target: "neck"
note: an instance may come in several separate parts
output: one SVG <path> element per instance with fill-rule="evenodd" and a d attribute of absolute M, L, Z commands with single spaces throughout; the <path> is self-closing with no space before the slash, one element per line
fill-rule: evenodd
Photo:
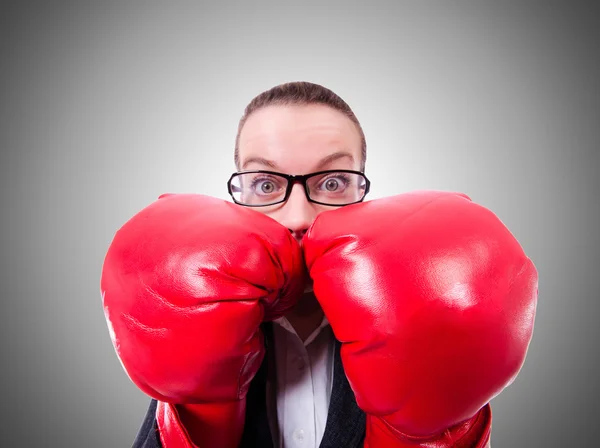
<path fill-rule="evenodd" d="M 312 293 L 305 293 L 296 305 L 285 316 L 303 342 L 309 337 L 311 333 L 317 329 L 322 322 L 324 314 L 322 309 L 314 294 Z"/>

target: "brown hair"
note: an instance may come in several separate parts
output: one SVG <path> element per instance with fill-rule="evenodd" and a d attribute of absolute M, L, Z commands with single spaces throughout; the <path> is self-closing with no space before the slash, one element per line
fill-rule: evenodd
<path fill-rule="evenodd" d="M 366 140 L 361 126 L 356 116 L 348 104 L 340 97 L 332 91 L 320 85 L 308 82 L 292 82 L 281 84 L 261 93 L 253 99 L 250 102 L 246 107 L 239 123 L 235 144 L 234 159 L 236 167 L 239 171 L 239 142 L 241 131 L 248 117 L 254 112 L 262 108 L 273 105 L 302 105 L 321 104 L 329 107 L 342 113 L 355 123 L 360 134 L 362 147 L 361 150 L 361 171 L 364 171 L 366 159 Z"/>

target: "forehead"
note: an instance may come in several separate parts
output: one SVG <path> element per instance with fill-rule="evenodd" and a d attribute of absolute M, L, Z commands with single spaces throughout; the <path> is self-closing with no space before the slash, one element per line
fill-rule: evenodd
<path fill-rule="evenodd" d="M 324 105 L 277 105 L 263 108 L 256 111 L 249 116 L 240 133 L 239 146 L 240 163 L 243 170 L 246 159 L 262 158 L 272 161 L 280 168 L 297 173 L 312 169 L 318 162 L 334 153 L 347 152 L 353 157 L 346 160 L 346 166 L 351 161 L 353 169 L 360 164 L 362 141 L 357 126 L 343 113 Z"/>

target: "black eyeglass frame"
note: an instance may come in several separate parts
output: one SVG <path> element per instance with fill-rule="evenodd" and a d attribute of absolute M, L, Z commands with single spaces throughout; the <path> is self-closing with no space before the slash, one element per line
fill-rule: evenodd
<path fill-rule="evenodd" d="M 228 192 L 236 204 L 248 207 L 262 207 L 271 206 L 283 203 L 289 199 L 293 186 L 297 183 L 302 184 L 304 188 L 306 197 L 308 201 L 316 204 L 337 207 L 345 206 L 363 202 L 370 189 L 370 181 L 363 172 L 352 170 L 339 169 L 337 170 L 328 170 L 320 171 L 303 175 L 292 175 L 266 170 L 253 170 L 233 173 L 227 182 Z M 362 176 L 365 180 L 365 191 L 363 196 L 360 200 L 343 204 L 333 204 L 320 202 L 315 200 L 310 197 L 310 193 L 307 184 L 307 180 L 318 175 L 328 174 L 329 173 L 343 173 L 356 174 Z M 234 196 L 231 183 L 234 178 L 243 174 L 268 174 L 278 176 L 287 179 L 287 186 L 284 198 L 274 203 L 255 205 L 250 205 L 237 201 Z"/>

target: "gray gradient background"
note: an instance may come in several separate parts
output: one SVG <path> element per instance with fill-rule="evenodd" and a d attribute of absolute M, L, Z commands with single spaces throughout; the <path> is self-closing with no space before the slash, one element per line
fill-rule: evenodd
<path fill-rule="evenodd" d="M 103 256 L 118 226 L 163 192 L 198 192 L 226 198 L 225 181 L 233 169 L 232 152 L 237 122 L 246 103 L 259 92 L 283 81 L 308 80 L 329 86 L 350 103 L 364 127 L 369 147 L 367 171 L 373 182 L 372 199 L 422 187 L 463 191 L 498 214 L 517 237 L 540 270 L 540 294 L 535 333 L 524 368 L 515 383 L 494 401 L 493 448 L 591 446 L 597 437 L 599 277 L 598 199 L 599 137 L 599 10 L 573 2 L 412 2 L 324 2 L 320 7 L 303 2 L 238 6 L 225 2 L 203 3 L 65 2 L 3 2 L 0 10 L 1 88 L 0 113 L 2 262 L 0 276 L 2 351 L 1 446 L 130 447 L 149 403 L 127 378 L 113 350 L 102 311 L 99 284 Z"/>

